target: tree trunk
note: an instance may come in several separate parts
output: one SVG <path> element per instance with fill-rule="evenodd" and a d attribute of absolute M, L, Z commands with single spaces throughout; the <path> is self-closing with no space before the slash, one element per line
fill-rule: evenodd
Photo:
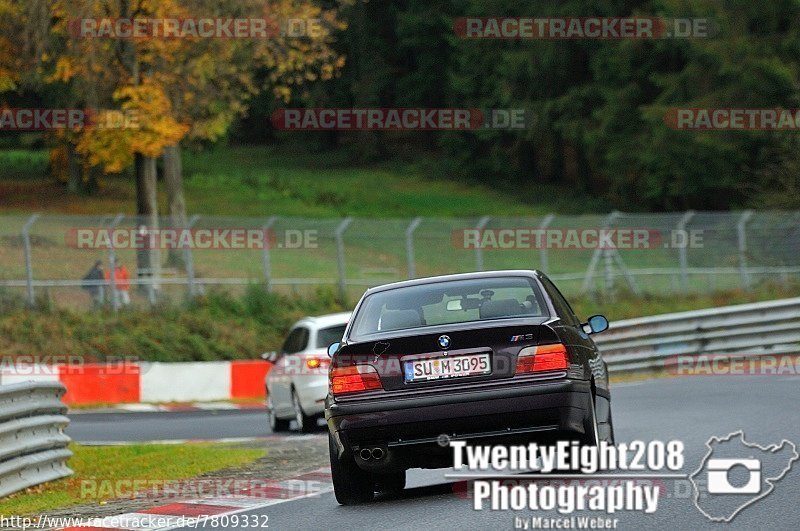
<path fill-rule="evenodd" d="M 165 148 L 163 156 L 163 173 L 167 196 L 170 226 L 174 228 L 186 228 L 187 222 L 186 205 L 183 190 L 183 179 L 180 146 L 176 144 Z M 171 266 L 184 267 L 183 253 L 178 249 L 170 249 L 167 261 Z"/>
<path fill-rule="evenodd" d="M 187 222 L 186 206 L 183 189 L 183 178 L 182 163 L 180 149 L 178 145 L 165 147 L 164 154 L 164 179 L 166 187 L 170 222 L 173 227 L 184 227 Z"/>
<path fill-rule="evenodd" d="M 79 157 L 73 144 L 68 141 L 66 145 L 67 152 L 68 192 L 72 194 L 76 194 L 81 191 L 83 182 L 82 181 L 81 167 Z"/>
<path fill-rule="evenodd" d="M 140 154 L 135 154 L 135 161 L 138 225 L 140 230 L 158 230 L 157 185 L 156 158 L 146 157 Z M 150 245 L 146 239 L 145 244 L 137 252 L 138 278 L 158 278 L 157 270 L 160 262 L 158 249 Z M 145 286 L 145 290 L 151 303 L 155 303 L 155 292 L 157 286 L 151 283 Z"/>

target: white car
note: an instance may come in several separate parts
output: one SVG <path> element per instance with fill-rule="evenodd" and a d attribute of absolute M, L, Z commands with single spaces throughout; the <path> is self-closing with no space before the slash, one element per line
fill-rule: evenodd
<path fill-rule="evenodd" d="M 273 432 L 288 431 L 291 420 L 295 420 L 300 431 L 309 432 L 315 429 L 324 412 L 324 403 L 328 390 L 328 369 L 331 361 L 326 351 L 329 345 L 342 339 L 346 325 L 350 317 L 350 311 L 316 317 L 307 317 L 295 323 L 289 332 L 279 352 L 266 354 L 262 357 L 274 363 L 265 380 L 266 390 L 266 406 L 268 411 L 270 428 Z"/>

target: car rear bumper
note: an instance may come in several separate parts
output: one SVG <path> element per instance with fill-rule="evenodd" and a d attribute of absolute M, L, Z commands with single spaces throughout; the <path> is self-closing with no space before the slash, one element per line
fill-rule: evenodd
<path fill-rule="evenodd" d="M 447 447 L 447 439 L 471 439 L 498 442 L 511 442 L 564 437 L 565 433 L 584 434 L 591 393 L 590 382 L 563 378 L 557 380 L 515 383 L 478 390 L 440 393 L 436 395 L 351 402 L 329 402 L 326 412 L 326 420 L 337 444 L 340 458 L 353 457 L 362 468 L 380 471 L 400 468 L 449 466 L 450 451 Z M 387 456 L 378 461 L 360 459 L 361 449 L 381 447 Z"/>

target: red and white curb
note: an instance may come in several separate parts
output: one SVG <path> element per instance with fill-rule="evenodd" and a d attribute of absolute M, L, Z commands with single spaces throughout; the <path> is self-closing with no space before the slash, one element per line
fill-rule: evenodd
<path fill-rule="evenodd" d="M 293 478 L 273 483 L 265 487 L 255 487 L 253 495 L 239 494 L 227 497 L 189 500 L 175 502 L 138 512 L 126 513 L 92 520 L 83 526 L 60 528 L 61 531 L 77 531 L 83 529 L 101 529 L 109 531 L 123 530 L 134 531 L 164 531 L 184 527 L 195 527 L 209 529 L 220 528 L 219 520 L 224 517 L 268 507 L 274 505 L 320 495 L 333 490 L 330 468 L 322 468 Z"/>
<path fill-rule="evenodd" d="M 169 403 L 183 403 L 245 400 L 263 398 L 265 393 L 265 378 L 271 367 L 271 363 L 261 360 L 237 360 L 231 361 L 187 362 L 166 363 L 156 362 L 91 363 L 33 364 L 16 363 L 0 365 L 0 383 L 7 384 L 29 381 L 60 381 L 68 390 L 62 400 L 68 405 L 80 404 Z"/>

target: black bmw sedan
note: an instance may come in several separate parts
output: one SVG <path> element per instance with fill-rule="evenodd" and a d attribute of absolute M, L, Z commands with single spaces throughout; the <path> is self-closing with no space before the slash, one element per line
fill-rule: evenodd
<path fill-rule="evenodd" d="M 369 501 L 378 492 L 402 489 L 409 468 L 441 468 L 452 466 L 451 439 L 483 444 L 513 444 L 567 440 L 589 445 L 602 441 L 614 443 L 607 367 L 590 335 L 607 329 L 607 318 L 597 315 L 582 323 L 554 284 L 542 272 L 517 270 L 448 275 L 389 284 L 368 290 L 357 304 L 341 342 L 330 345 L 331 364 L 325 414 L 328 426 L 332 476 L 337 502 L 347 505 Z"/>

